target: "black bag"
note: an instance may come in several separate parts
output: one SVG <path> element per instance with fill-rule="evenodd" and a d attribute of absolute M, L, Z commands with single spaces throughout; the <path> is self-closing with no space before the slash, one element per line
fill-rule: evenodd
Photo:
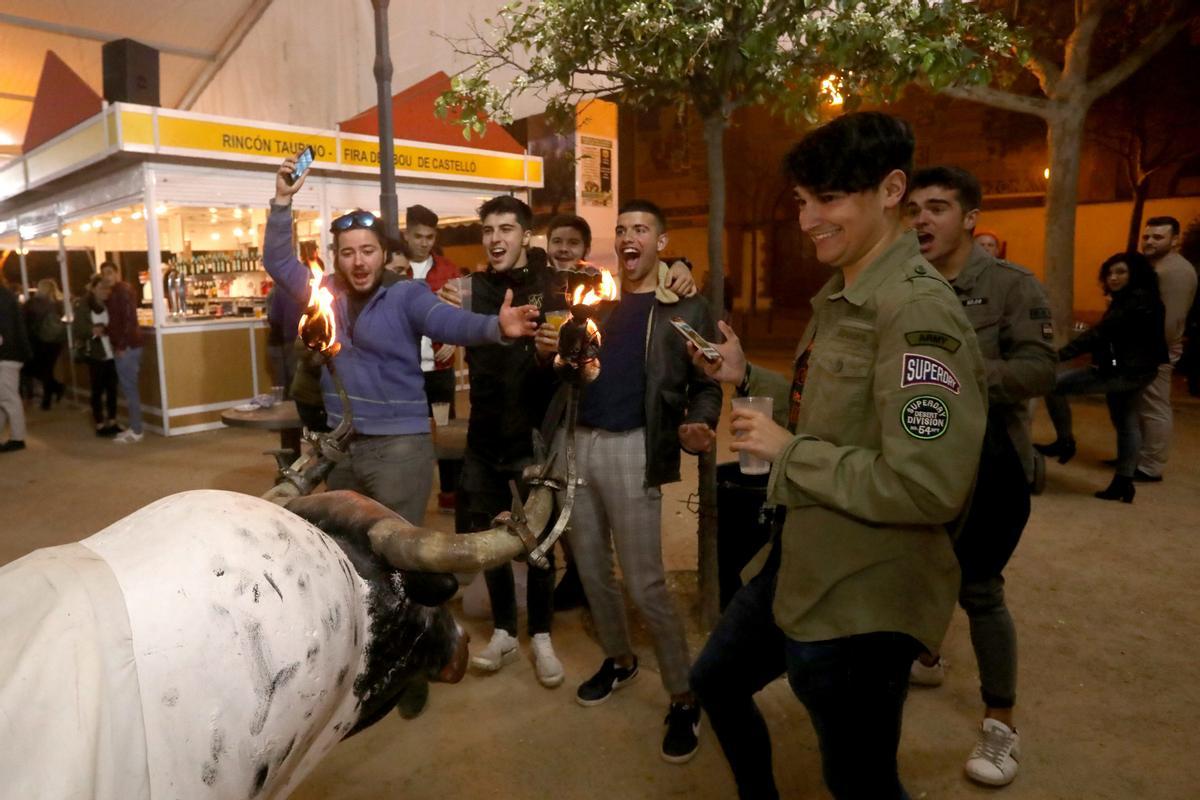
<path fill-rule="evenodd" d="M 56 313 L 54 309 L 49 309 L 39 320 L 36 334 L 38 339 L 44 343 L 57 344 L 67 341 L 67 328 L 60 314 Z"/>

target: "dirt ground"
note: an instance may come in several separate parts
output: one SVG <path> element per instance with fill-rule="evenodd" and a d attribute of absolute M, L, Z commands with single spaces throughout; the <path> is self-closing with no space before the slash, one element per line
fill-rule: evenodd
<path fill-rule="evenodd" d="M 1200 720 L 1200 623 L 1194 579 L 1200 511 L 1200 402 L 1177 394 L 1175 443 L 1165 482 L 1140 486 L 1133 505 L 1098 501 L 1091 496 L 1110 476 L 1098 461 L 1113 454 L 1114 437 L 1100 402 L 1076 403 L 1079 454 L 1068 466 L 1050 465 L 1046 493 L 1035 499 L 1031 522 L 1007 572 L 1009 603 L 1017 622 L 1021 650 L 1018 719 L 1024 751 L 1019 777 L 1001 793 L 1010 800 L 1184 798 L 1200 797 L 1196 744 Z M 414 722 L 394 715 L 335 749 L 293 796 L 305 800 L 492 798 L 733 798 L 733 781 L 710 730 L 703 730 L 700 752 L 682 767 L 660 761 L 658 750 L 666 701 L 644 631 L 637 634 L 643 669 L 638 681 L 600 707 L 581 708 L 571 696 L 602 660 L 585 611 L 557 614 L 553 638 L 568 675 L 562 688 L 540 688 L 526 658 L 489 677 L 471 673 L 458 685 L 434 685 L 429 709 Z M 140 445 L 124 447 L 92 437 L 83 409 L 64 406 L 49 412 L 30 410 L 29 450 L 0 456 L 0 564 L 42 547 L 78 540 L 165 494 L 187 489 L 218 488 L 257 494 L 270 485 L 272 466 L 260 452 L 275 444 L 269 433 L 230 429 L 170 439 L 149 435 Z M 957 613 L 943 648 L 950 666 L 945 686 L 910 692 L 900 755 L 903 780 L 914 798 L 970 798 L 996 795 L 996 791 L 970 785 L 961 772 L 981 710 L 965 617 Z M 803 708 L 779 680 L 758 696 L 773 737 L 776 773 L 784 798 L 823 798 L 816 740 Z M 687 619 L 694 653 L 704 643 L 695 616 L 695 517 L 686 506 L 695 484 L 694 460 L 686 462 L 684 482 L 669 489 L 664 501 L 664 545 L 673 588 Z M 476 648 L 487 642 L 491 624 L 462 616 L 462 600 L 453 603 Z M 1038 413 L 1035 440 L 1049 439 L 1048 421 Z M 429 524 L 450 529 L 450 518 L 431 513 Z"/>

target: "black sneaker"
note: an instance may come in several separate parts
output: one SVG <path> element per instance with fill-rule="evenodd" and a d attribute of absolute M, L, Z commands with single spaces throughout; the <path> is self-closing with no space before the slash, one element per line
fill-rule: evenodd
<path fill-rule="evenodd" d="M 12 452 L 25 449 L 26 446 L 24 440 L 10 439 L 9 440 L 0 445 L 0 452 Z"/>
<path fill-rule="evenodd" d="M 614 658 L 606 658 L 598 672 L 577 688 L 576 699 L 579 704 L 586 707 L 600 704 L 606 701 L 613 691 L 621 688 L 634 680 L 638 673 L 638 663 L 635 657 L 633 666 L 627 669 L 618 667 Z"/>
<path fill-rule="evenodd" d="M 694 756 L 698 748 L 698 737 L 700 726 L 701 711 L 698 705 L 689 705 L 682 703 L 672 703 L 665 719 L 666 730 L 663 740 L 661 752 L 662 758 L 667 762 L 681 764 L 690 761 Z"/>

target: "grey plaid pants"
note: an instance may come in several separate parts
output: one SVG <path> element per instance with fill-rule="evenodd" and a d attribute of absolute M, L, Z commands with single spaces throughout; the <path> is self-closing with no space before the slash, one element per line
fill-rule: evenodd
<path fill-rule="evenodd" d="M 614 572 L 614 546 L 627 590 L 651 631 L 665 689 L 672 695 L 688 692 L 690 661 L 684 629 L 666 586 L 661 547 L 661 490 L 644 487 L 646 460 L 643 429 L 614 433 L 592 428 L 579 428 L 576 433 L 577 469 L 582 483 L 578 488 L 568 537 L 605 655 L 615 657 L 632 652 L 623 597 Z"/>

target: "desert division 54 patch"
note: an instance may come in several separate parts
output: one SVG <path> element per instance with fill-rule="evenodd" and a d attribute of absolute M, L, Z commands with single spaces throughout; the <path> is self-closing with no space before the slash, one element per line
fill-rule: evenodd
<path fill-rule="evenodd" d="M 939 398 L 927 395 L 911 398 L 901 409 L 901 423 L 904 430 L 910 437 L 922 440 L 930 440 L 938 438 L 944 434 L 948 428 L 950 414 L 946 403 Z"/>

